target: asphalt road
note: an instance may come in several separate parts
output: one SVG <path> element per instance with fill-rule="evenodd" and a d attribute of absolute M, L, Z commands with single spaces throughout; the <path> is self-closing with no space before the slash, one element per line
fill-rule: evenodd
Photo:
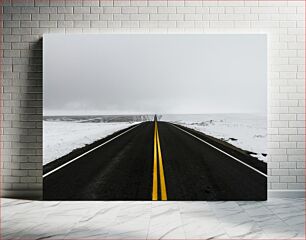
<path fill-rule="evenodd" d="M 50 164 L 44 166 L 43 191 L 45 200 L 267 200 L 267 191 L 266 164 L 251 157 L 246 153 L 228 144 L 198 132 L 178 125 L 174 125 L 166 122 L 158 122 L 156 128 L 154 122 L 144 122 L 135 127 L 116 133 L 94 144 Z"/>

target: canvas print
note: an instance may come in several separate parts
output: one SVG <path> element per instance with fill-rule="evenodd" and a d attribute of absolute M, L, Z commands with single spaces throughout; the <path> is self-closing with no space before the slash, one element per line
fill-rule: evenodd
<path fill-rule="evenodd" d="M 44 90 L 43 131 L 43 195 L 45 200 L 147 200 L 151 201 L 184 200 L 266 200 L 267 196 L 267 42 L 265 34 L 51 34 L 46 34 L 43 40 L 43 86 Z"/>

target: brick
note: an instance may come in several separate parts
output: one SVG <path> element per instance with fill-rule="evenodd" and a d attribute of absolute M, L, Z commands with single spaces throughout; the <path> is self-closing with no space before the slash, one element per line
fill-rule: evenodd
<path fill-rule="evenodd" d="M 143 28 L 157 28 L 158 26 L 158 21 L 154 21 L 150 20 L 151 21 L 140 21 L 140 27 Z"/>
<path fill-rule="evenodd" d="M 107 21 L 91 21 L 91 27 L 94 28 L 106 28 L 107 26 Z"/>
<path fill-rule="evenodd" d="M 158 13 L 164 14 L 166 13 L 171 14 L 176 13 L 176 8 L 174 7 L 158 7 L 157 9 Z"/>
<path fill-rule="evenodd" d="M 201 14 L 208 14 L 210 12 L 210 8 L 206 7 L 197 7 L 195 8 L 196 12 L 196 13 Z"/>
<path fill-rule="evenodd" d="M 3 12 L 4 14 L 9 13 L 16 13 L 14 14 L 18 13 L 21 13 L 21 7 L 14 7 L 8 6 L 4 6 L 3 8 Z"/>
<path fill-rule="evenodd" d="M 107 21 L 107 28 L 121 28 L 121 21 Z"/>
<path fill-rule="evenodd" d="M 90 21 L 74 21 L 74 27 L 81 28 L 89 28 L 90 26 Z"/>
<path fill-rule="evenodd" d="M 289 128 L 283 127 L 285 128 L 279 128 L 279 134 L 281 135 L 283 134 L 288 135 L 297 134 L 297 129 L 293 128 Z"/>
<path fill-rule="evenodd" d="M 13 14 L 12 16 L 12 20 L 31 20 L 31 15 L 33 14 Z"/>
<path fill-rule="evenodd" d="M 279 22 L 277 21 L 252 21 L 251 24 L 251 28 L 278 28 L 279 26 Z"/>
<path fill-rule="evenodd" d="M 297 176 L 296 179 L 297 177 L 297 182 L 300 183 L 304 183 L 305 181 L 305 176 Z"/>
<path fill-rule="evenodd" d="M 194 21 L 177 21 L 177 27 L 180 28 L 194 28 L 195 24 Z"/>
<path fill-rule="evenodd" d="M 139 21 L 123 21 L 121 24 L 122 27 L 125 28 L 138 28 L 139 26 Z"/>
<path fill-rule="evenodd" d="M 38 28 L 39 26 L 39 22 L 37 21 L 21 21 L 20 23 L 22 28 Z"/>
<path fill-rule="evenodd" d="M 177 27 L 177 22 L 175 21 L 158 21 L 158 27 L 165 28 L 173 28 Z"/>
<path fill-rule="evenodd" d="M 251 12 L 251 8 L 249 7 L 235 7 L 234 10 L 235 13 L 243 14 L 247 14 Z"/>
<path fill-rule="evenodd" d="M 300 161 L 305 162 L 305 158 L 304 155 L 300 154 L 298 155 L 288 155 L 288 161 L 294 161 L 295 162 Z"/>
<path fill-rule="evenodd" d="M 35 183 L 36 181 L 36 177 L 32 177 L 29 176 L 25 177 L 20 177 L 20 181 L 23 183 Z"/>
<path fill-rule="evenodd" d="M 99 14 L 83 14 L 83 20 L 86 20 L 84 21 L 89 20 L 99 20 Z"/>
<path fill-rule="evenodd" d="M 130 19 L 130 15 L 126 14 L 114 14 L 113 17 L 113 19 L 117 21 L 120 20 L 120 21 L 123 20 L 129 20 Z"/>
<path fill-rule="evenodd" d="M 157 7 L 139 7 L 138 9 L 139 13 L 157 13 L 158 9 L 157 11 Z"/>
<path fill-rule="evenodd" d="M 287 189 L 287 185 L 288 187 L 287 183 L 272 183 L 272 189 L 278 190 L 279 189 Z"/>
<path fill-rule="evenodd" d="M 114 6 L 130 6 L 130 1 L 122 0 L 118 0 L 114 1 Z"/>
<path fill-rule="evenodd" d="M 167 1 L 159 0 L 148 0 L 148 6 L 167 6 Z"/>
<path fill-rule="evenodd" d="M 292 155 L 303 155 L 304 157 L 305 153 L 305 149 L 287 149 L 287 154 Z"/>
<path fill-rule="evenodd" d="M 2 30 L 2 34 L 4 35 L 8 35 L 7 34 L 9 35 L 12 34 L 12 29 L 10 28 L 3 28 Z M 16 28 L 15 27 L 15 29 L 16 29 Z"/>
<path fill-rule="evenodd" d="M 283 176 L 288 176 L 289 174 L 289 173 L 288 169 L 272 169 L 272 175 Z"/>
<path fill-rule="evenodd" d="M 39 21 L 40 27 L 47 28 L 57 27 L 57 21 L 40 21 L 40 23 Z"/>
<path fill-rule="evenodd" d="M 297 51 L 295 50 L 280 50 L 280 56 L 292 57 L 296 57 L 297 55 Z"/>
<path fill-rule="evenodd" d="M 305 190 L 305 183 L 288 183 L 288 189 L 300 189 Z"/>
<path fill-rule="evenodd" d="M 207 15 L 205 14 L 201 16 L 203 17 L 202 18 L 203 20 L 216 21 L 218 20 L 218 14 L 211 14 Z"/>
<path fill-rule="evenodd" d="M 29 49 L 29 44 L 27 43 L 12 43 L 12 49 Z M 20 59 L 21 58 L 17 59 L 20 60 Z M 19 55 L 20 57 L 20 52 Z M 15 61 L 14 63 L 16 63 Z"/>
<path fill-rule="evenodd" d="M 100 21 L 104 21 L 109 20 L 109 21 L 113 20 L 113 14 L 99 14 L 99 19 Z"/>
<path fill-rule="evenodd" d="M 20 42 L 21 40 L 21 36 L 15 35 L 4 35 L 3 37 L 3 41 L 6 42 Z"/>
<path fill-rule="evenodd" d="M 296 176 L 280 176 L 280 182 L 291 183 L 296 182 Z"/>
<path fill-rule="evenodd" d="M 37 35 L 42 35 L 46 33 L 49 33 L 49 28 L 33 28 L 32 30 L 32 34 Z M 30 43 L 31 39 L 31 38 L 28 40 Z M 32 35 L 28 35 L 30 38 L 31 36 Z"/>
<path fill-rule="evenodd" d="M 138 8 L 136 7 L 122 7 L 121 9 L 121 13 L 126 14 L 131 14 L 138 13 Z"/>
<path fill-rule="evenodd" d="M 20 51 L 18 50 L 4 50 L 3 55 L 5 57 L 20 57 Z"/>
<path fill-rule="evenodd" d="M 11 28 L 20 27 L 20 21 L 4 21 L 3 23 L 3 27 L 6 28 Z"/>
<path fill-rule="evenodd" d="M 240 1 L 229 1 L 223 0 L 225 1 L 218 1 L 219 6 L 244 6 L 244 2 Z"/>
<path fill-rule="evenodd" d="M 184 20 L 184 14 L 169 14 L 168 17 L 169 21 L 180 21 Z"/>
<path fill-rule="evenodd" d="M 191 6 L 195 6 L 199 7 L 202 6 L 202 1 L 187 0 L 185 0 L 185 6 L 187 7 Z"/>
<path fill-rule="evenodd" d="M 3 14 L 2 16 L 2 20 L 5 21 L 13 20 L 12 19 L 12 14 Z"/>
<path fill-rule="evenodd" d="M 243 16 L 238 14 L 219 14 L 219 20 L 222 20 L 220 21 L 225 20 L 243 20 Z"/>
<path fill-rule="evenodd" d="M 35 0 L 35 4 L 33 5 L 38 6 L 49 6 L 50 3 L 49 0 Z"/>
<path fill-rule="evenodd" d="M 73 7 L 58 7 L 57 9 L 57 13 L 60 14 L 72 14 L 73 12 Z"/>
<path fill-rule="evenodd" d="M 42 170 L 28 170 L 29 176 L 33 176 L 40 177 L 42 176 Z"/>
<path fill-rule="evenodd" d="M 89 14 L 91 12 L 91 8 L 89 7 L 74 7 L 73 10 L 74 13 L 78 13 Z"/>
<path fill-rule="evenodd" d="M 294 162 L 280 162 L 280 168 L 288 168 L 292 169 L 296 168 L 296 163 Z M 290 174 L 290 169 L 289 172 Z"/>
<path fill-rule="evenodd" d="M 66 0 L 50 0 L 50 6 L 65 6 L 66 4 Z"/>
<path fill-rule="evenodd" d="M 14 34 L 19 35 L 24 35 L 31 34 L 31 28 L 13 28 L 12 31 L 13 36 Z"/>
<path fill-rule="evenodd" d="M 194 7 L 177 7 L 177 13 L 182 13 L 186 14 L 187 13 L 191 14 L 196 12 L 196 8 Z"/>
<path fill-rule="evenodd" d="M 90 12 L 92 13 L 96 13 L 101 14 L 105 11 L 104 10 L 102 7 L 90 7 Z"/>
<path fill-rule="evenodd" d="M 58 27 L 61 28 L 72 28 L 73 26 L 73 21 L 58 21 L 57 24 Z"/>
<path fill-rule="evenodd" d="M 73 7 L 78 6 L 82 6 L 82 2 L 84 1 L 81 0 L 68 0 L 70 1 L 66 1 L 66 6 L 72 6 Z"/>
<path fill-rule="evenodd" d="M 121 13 L 121 8 L 119 7 L 104 7 L 103 9 L 103 13 L 109 14 L 120 13 Z"/>
<path fill-rule="evenodd" d="M 32 20 L 45 20 L 45 21 L 49 20 L 49 14 L 32 14 L 31 17 L 32 15 Z"/>
<path fill-rule="evenodd" d="M 158 20 L 163 21 L 168 20 L 168 14 L 150 14 L 150 20 L 154 21 Z"/>
<path fill-rule="evenodd" d="M 39 8 L 37 7 L 22 7 L 21 9 L 21 13 L 39 13 Z"/>
<path fill-rule="evenodd" d="M 280 144 L 280 148 L 296 148 L 296 143 L 294 142 L 281 142 Z"/>
<path fill-rule="evenodd" d="M 278 10 L 280 10 L 276 7 L 253 7 L 255 8 L 251 8 L 251 13 L 261 14 L 264 13 L 270 14 L 274 13 L 278 13 Z"/>
<path fill-rule="evenodd" d="M 83 2 L 83 6 L 99 6 L 100 4 L 99 0 L 91 0 L 89 1 L 81 1 Z"/>
<path fill-rule="evenodd" d="M 130 0 L 130 6 L 138 6 L 136 7 L 147 6 L 148 5 L 147 0 L 140 1 L 138 0 Z"/>
<path fill-rule="evenodd" d="M 185 14 L 185 20 L 188 21 L 201 21 L 202 19 L 202 15 L 200 14 Z"/>
<path fill-rule="evenodd" d="M 23 176 L 27 176 L 28 174 L 28 170 L 17 170 L 13 169 L 12 171 L 11 169 L 11 176 L 19 177 Z"/>
<path fill-rule="evenodd" d="M 279 100 L 280 106 L 289 106 L 291 107 L 298 106 L 298 100 Z"/>
<path fill-rule="evenodd" d="M 9 176 L 4 176 L 3 179 L 4 182 L 9 183 L 13 183 L 20 182 L 20 178 L 19 177 Z"/>
<path fill-rule="evenodd" d="M 305 120 L 305 114 L 297 114 L 297 120 Z"/>
<path fill-rule="evenodd" d="M 34 6 L 34 0 L 14 0 L 13 2 L 12 0 L 12 5 L 15 6 L 22 6 L 29 7 Z"/>
<path fill-rule="evenodd" d="M 53 14 L 51 15 L 50 16 L 50 21 L 54 21 L 65 20 L 65 15 L 63 14 Z"/>
<path fill-rule="evenodd" d="M 130 20 L 149 20 L 149 14 L 130 14 Z"/>
<path fill-rule="evenodd" d="M 65 20 L 82 20 L 83 16 L 82 14 L 65 14 Z"/>
<path fill-rule="evenodd" d="M 172 1 L 168 1 L 168 6 L 176 6 L 174 7 L 184 6 L 184 1 L 178 0 L 170 0 Z"/>
<path fill-rule="evenodd" d="M 36 164 L 34 163 L 21 163 L 20 165 L 21 169 L 36 169 Z M 28 154 L 33 152 L 34 154 L 33 150 L 27 149 L 22 150 L 26 153 L 24 154 Z"/>
<path fill-rule="evenodd" d="M 211 27 L 214 28 L 233 28 L 234 26 L 234 22 L 232 21 L 211 21 L 210 24 Z"/>

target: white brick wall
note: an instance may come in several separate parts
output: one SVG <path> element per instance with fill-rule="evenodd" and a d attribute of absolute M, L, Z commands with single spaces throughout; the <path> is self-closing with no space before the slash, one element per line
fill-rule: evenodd
<path fill-rule="evenodd" d="M 3 195 L 15 196 L 21 191 L 23 195 L 27 191 L 40 194 L 42 187 L 42 45 L 41 37 L 43 33 L 56 32 L 68 33 L 77 32 L 202 32 L 220 32 L 267 33 L 269 40 L 269 78 L 268 82 L 269 94 L 269 189 L 279 190 L 304 190 L 305 186 L 304 170 L 305 166 L 305 77 L 305 58 L 305 10 L 304 1 L 205 1 L 195 0 L 189 1 L 157 0 L 125 0 L 121 1 L 113 0 L 3 0 L 3 42 L 2 47 L 3 59 L 2 70 L 3 74 L 2 87 L 2 155 L 1 162 Z"/>

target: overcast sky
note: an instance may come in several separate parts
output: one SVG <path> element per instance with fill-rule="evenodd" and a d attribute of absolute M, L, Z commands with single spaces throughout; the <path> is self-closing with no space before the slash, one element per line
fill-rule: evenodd
<path fill-rule="evenodd" d="M 266 35 L 260 34 L 81 34 L 71 35 L 51 34 L 44 36 L 44 115 L 116 114 L 181 113 L 266 113 L 267 103 L 267 60 Z"/>

